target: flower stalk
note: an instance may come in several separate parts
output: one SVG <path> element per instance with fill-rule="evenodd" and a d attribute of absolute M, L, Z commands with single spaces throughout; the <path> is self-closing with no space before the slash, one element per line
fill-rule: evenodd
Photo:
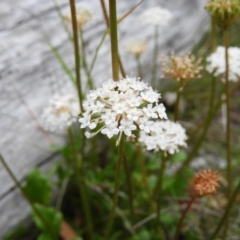
<path fill-rule="evenodd" d="M 122 163 L 124 160 L 124 140 L 125 136 L 123 135 L 120 140 L 120 142 L 118 148 L 118 157 L 116 170 L 115 177 L 115 181 L 114 194 L 112 202 L 112 208 L 109 216 L 109 220 L 107 224 L 106 232 L 105 237 L 104 239 L 108 240 L 109 239 L 112 228 L 113 223 L 114 221 L 115 211 L 117 206 L 118 200 L 118 196 L 120 184 L 120 172 Z"/>
<path fill-rule="evenodd" d="M 156 184 L 155 192 L 157 195 L 157 217 L 159 220 L 160 222 L 160 216 L 161 218 L 160 212 L 161 214 L 162 200 L 162 186 L 164 174 L 165 169 L 166 165 L 167 157 L 165 156 L 165 152 L 162 152 L 162 156 L 160 160 L 160 171 L 158 177 L 157 186 Z"/>
<path fill-rule="evenodd" d="M 83 112 L 83 106 L 82 104 L 83 100 L 82 93 L 81 76 L 80 71 L 80 58 L 79 51 L 78 32 L 78 26 L 77 22 L 76 11 L 75 0 L 69 0 L 71 11 L 72 25 L 73 37 L 74 49 L 75 65 L 76 83 L 77 87 L 79 102 L 80 107 L 80 111 Z"/>
<path fill-rule="evenodd" d="M 82 202 L 84 215 L 85 215 L 87 228 L 88 234 L 89 239 L 93 239 L 93 227 L 92 220 L 89 203 L 88 199 L 88 195 L 86 189 L 86 185 L 84 179 L 83 160 L 82 161 L 82 165 L 81 167 L 74 141 L 73 134 L 70 127 L 68 129 L 68 135 L 70 143 L 71 143 L 73 155 L 73 161 L 75 174 L 77 181 L 77 185 L 80 197 Z"/>
<path fill-rule="evenodd" d="M 153 58 L 153 62 L 152 77 L 151 84 L 153 89 L 157 88 L 156 87 L 156 80 L 157 70 L 156 70 L 158 58 L 158 53 L 159 49 L 158 45 L 159 37 L 159 26 L 157 25 L 158 26 L 154 26 L 154 41 Z"/>
<path fill-rule="evenodd" d="M 112 63 L 112 74 L 114 82 L 119 80 L 119 67 L 118 48 L 118 35 L 117 24 L 118 26 L 117 17 L 117 7 L 116 0 L 109 0 L 109 9 L 110 27 L 110 35 L 111 45 Z"/>

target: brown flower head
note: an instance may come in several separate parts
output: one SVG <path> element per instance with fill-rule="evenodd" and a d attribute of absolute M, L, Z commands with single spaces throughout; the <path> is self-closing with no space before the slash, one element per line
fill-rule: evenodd
<path fill-rule="evenodd" d="M 226 28 L 233 24 L 240 16 L 240 4 L 239 0 L 209 0 L 208 3 L 205 8 L 206 8 L 213 18 L 218 26 L 222 28 Z"/>
<path fill-rule="evenodd" d="M 189 53 L 185 54 L 181 54 L 177 56 L 176 56 L 172 53 L 169 57 L 164 55 L 161 59 L 161 70 L 165 76 L 162 77 L 166 78 L 164 77 L 175 79 L 179 81 L 180 80 L 184 80 L 196 78 L 200 78 L 201 77 L 200 72 L 203 68 L 200 64 L 201 63 L 201 59 L 197 60 L 194 56 Z"/>
<path fill-rule="evenodd" d="M 197 195 L 202 196 L 211 195 L 216 193 L 219 186 L 220 176 L 217 172 L 213 172 L 213 171 L 209 169 L 210 170 L 204 170 L 200 172 L 195 174 L 193 180 L 193 186 L 195 191 Z"/>
<path fill-rule="evenodd" d="M 137 42 L 128 43 L 130 44 L 126 45 L 126 50 L 127 52 L 132 54 L 135 55 L 139 55 L 143 53 L 146 49 L 147 45 L 147 43 L 143 41 L 135 41 Z"/>

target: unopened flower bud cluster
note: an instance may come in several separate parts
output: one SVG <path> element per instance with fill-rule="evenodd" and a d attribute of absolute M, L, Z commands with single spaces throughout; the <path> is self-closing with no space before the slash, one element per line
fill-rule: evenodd
<path fill-rule="evenodd" d="M 192 55 L 188 53 L 175 56 L 173 52 L 169 57 L 164 55 L 161 59 L 161 71 L 162 71 L 164 75 L 163 77 L 165 78 L 169 78 L 177 80 L 183 80 L 199 78 L 201 77 L 200 72 L 202 69 L 201 63 L 201 59 L 197 59 Z"/>
<path fill-rule="evenodd" d="M 158 151 L 160 150 L 170 154 L 174 154 L 174 153 L 178 152 L 180 147 L 185 147 L 187 146 L 186 142 L 187 138 L 185 131 L 185 129 L 178 123 L 177 123 L 170 121 L 156 121 L 151 125 L 150 129 L 150 133 L 147 133 L 143 131 L 140 132 L 139 142 L 143 144 L 146 148 L 147 150 L 152 151 Z"/>
<path fill-rule="evenodd" d="M 143 24 L 148 25 L 158 26 L 163 27 L 167 25 L 172 19 L 173 18 L 172 13 L 168 10 L 157 6 L 152 8 L 151 8 L 144 11 L 141 16 L 141 21 L 142 19 Z"/>
<path fill-rule="evenodd" d="M 218 46 L 215 52 L 213 53 L 206 59 L 208 64 L 207 63 L 206 69 L 209 73 L 213 73 L 213 75 L 217 77 L 217 76 L 224 75 L 226 72 L 225 50 L 225 48 L 221 46 Z M 228 78 L 230 81 L 237 82 L 240 78 L 240 48 L 236 47 L 230 47 L 228 48 L 229 66 L 229 74 Z"/>
<path fill-rule="evenodd" d="M 231 25 L 239 18 L 240 14 L 240 5 L 239 0 L 209 0 L 207 6 L 206 4 L 206 8 L 214 19 L 215 19 L 216 24 L 223 28 L 229 27 Z"/>
<path fill-rule="evenodd" d="M 218 188 L 219 188 L 220 175 L 216 172 L 213 171 L 209 169 L 210 170 L 204 170 L 194 175 L 193 184 L 194 189 L 197 195 L 202 196 L 211 195 L 216 193 Z"/>
<path fill-rule="evenodd" d="M 60 129 L 63 129 L 69 126 L 78 119 L 77 118 L 77 117 L 79 113 L 79 104 L 76 97 L 72 94 L 67 94 L 69 95 L 64 95 L 62 96 L 58 95 L 54 95 L 47 106 L 44 110 L 42 117 L 43 121 L 44 121 L 44 125 L 48 130 L 53 131 Z"/>
<path fill-rule="evenodd" d="M 133 131 L 140 129 L 148 133 L 150 133 L 151 126 L 153 125 L 153 119 L 167 119 L 164 105 L 159 102 L 160 94 L 155 91 L 145 83 L 136 78 L 131 77 L 127 77 L 116 82 L 112 80 L 105 81 L 100 88 L 91 91 L 87 96 L 83 104 L 85 111 L 79 121 L 81 124 L 80 128 L 86 128 L 88 129 L 85 134 L 88 138 L 100 132 L 106 135 L 110 138 L 115 135 L 119 135 L 118 142 L 122 134 L 124 134 L 130 139 L 134 140 L 135 137 Z M 93 132 L 95 128 L 99 129 Z"/>

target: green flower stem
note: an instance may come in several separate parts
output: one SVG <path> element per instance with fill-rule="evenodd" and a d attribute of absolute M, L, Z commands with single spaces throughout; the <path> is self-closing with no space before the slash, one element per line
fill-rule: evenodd
<path fill-rule="evenodd" d="M 124 167 L 126 175 L 127 186 L 128 188 L 129 198 L 129 202 L 130 210 L 132 217 L 133 220 L 135 215 L 133 204 L 133 199 L 134 201 L 133 195 L 133 191 L 131 179 L 131 174 L 128 162 L 127 161 L 126 154 L 124 153 L 123 159 Z"/>
<path fill-rule="evenodd" d="M 83 211 L 86 219 L 86 222 L 88 234 L 89 239 L 93 239 L 93 227 L 92 220 L 89 203 L 88 196 L 84 179 L 83 158 L 82 161 L 82 165 L 80 165 L 80 163 L 75 145 L 75 144 L 71 128 L 69 126 L 68 131 L 68 136 L 72 147 L 73 157 L 73 161 L 75 174 L 77 181 L 77 185 L 81 199 L 83 207 Z"/>
<path fill-rule="evenodd" d="M 157 186 L 156 184 L 155 192 L 157 195 L 157 218 L 160 219 L 160 215 L 162 203 L 162 187 L 163 179 L 166 163 L 167 158 L 166 157 L 164 152 L 162 152 L 162 156 L 160 160 L 160 171 L 158 177 Z"/>
<path fill-rule="evenodd" d="M 136 55 L 135 55 L 137 66 L 138 73 L 138 77 L 140 77 L 142 79 L 143 78 L 142 67 L 140 59 L 140 56 L 142 55 L 138 54 Z"/>
<path fill-rule="evenodd" d="M 230 117 L 230 103 L 229 84 L 229 58 L 228 54 L 229 42 L 229 37 L 228 28 L 224 29 L 224 36 L 225 56 L 225 64 L 226 68 L 225 79 L 225 85 L 226 105 L 226 146 L 227 152 L 226 150 L 227 168 L 227 180 L 228 184 L 227 193 L 227 197 L 230 198 L 232 190 L 232 178 L 231 149 L 231 136 Z M 225 222 L 225 229 L 223 239 L 224 240 L 226 239 L 229 223 L 229 221 L 228 216 Z"/>
<path fill-rule="evenodd" d="M 104 1 L 105 0 L 100 0 L 101 6 L 103 13 L 106 25 L 109 30 L 110 26 L 108 17 L 106 7 Z M 121 59 L 119 55 L 118 54 L 118 58 L 120 70 L 123 77 L 126 77 L 126 75 Z M 118 23 L 122 21 L 123 19 L 121 18 L 118 22 Z"/>
<path fill-rule="evenodd" d="M 97 48 L 95 50 L 94 56 L 90 66 L 89 74 L 91 74 L 97 58 L 98 54 L 99 51 L 105 39 L 109 32 L 109 30 L 107 29 L 102 36 L 98 45 L 97 44 Z"/>
<path fill-rule="evenodd" d="M 103 239 L 107 240 L 109 239 L 112 228 L 112 226 L 114 221 L 115 211 L 117 206 L 118 200 L 118 196 L 120 184 L 120 172 L 122 163 L 124 159 L 124 140 L 125 136 L 123 135 L 121 138 L 118 148 L 118 157 L 116 170 L 115 177 L 115 181 L 114 194 L 112 204 L 112 208 L 109 216 L 109 220 L 107 225 L 105 238 Z"/>
<path fill-rule="evenodd" d="M 230 103 L 229 84 L 229 58 L 228 54 L 229 40 L 228 29 L 225 29 L 224 32 L 224 36 L 225 54 L 226 74 L 225 82 L 225 86 L 226 104 L 226 109 L 227 121 L 226 132 L 226 136 L 227 160 L 227 172 L 228 190 L 228 197 L 231 196 L 232 186 L 232 179 L 231 160 L 231 138 L 230 119 Z"/>
<path fill-rule="evenodd" d="M 156 80 L 157 70 L 156 70 L 158 58 L 158 54 L 159 46 L 158 48 L 159 34 L 159 28 L 160 27 L 156 26 L 154 28 L 154 43 L 153 56 L 153 60 L 152 77 L 151 84 L 154 89 L 156 88 Z"/>
<path fill-rule="evenodd" d="M 147 172 L 145 168 L 144 159 L 143 161 L 143 156 L 140 144 L 137 144 L 137 158 L 139 163 L 142 176 L 142 181 L 146 190 L 148 196 L 148 200 L 152 211 L 156 216 L 157 230 L 158 230 L 159 236 L 161 240 L 165 240 L 166 239 L 164 231 L 160 222 L 158 218 L 157 217 L 158 216 L 156 204 L 155 203 L 149 187 L 148 180 Z"/>
<path fill-rule="evenodd" d="M 80 28 L 79 32 L 81 45 L 82 57 L 83 68 L 84 68 L 86 76 L 87 76 L 87 82 L 90 89 L 93 89 L 94 87 L 93 78 L 92 80 L 91 74 L 89 70 L 86 58 L 85 44 L 84 40 L 83 33 L 82 29 Z"/>
<path fill-rule="evenodd" d="M 116 0 L 109 0 L 109 8 L 110 26 L 110 34 L 111 44 L 112 62 L 112 74 L 114 82 L 119 80 L 119 67 L 118 48 L 118 35 L 117 24 L 118 26 L 117 17 L 117 9 Z"/>
<path fill-rule="evenodd" d="M 181 217 L 178 223 L 176 231 L 174 236 L 174 240 L 179 240 L 179 236 L 182 226 L 184 220 L 186 216 L 192 205 L 195 201 L 197 199 L 197 195 L 196 194 L 193 196 L 192 197 L 188 204 L 182 213 Z"/>
<path fill-rule="evenodd" d="M 177 89 L 177 97 L 175 106 L 175 110 L 174 121 L 177 122 L 179 113 L 179 107 L 181 95 L 183 88 L 183 80 L 180 79 L 179 82 Z"/>
<path fill-rule="evenodd" d="M 79 53 L 78 34 L 78 28 L 77 24 L 76 13 L 75 0 L 69 0 L 71 11 L 72 24 L 73 38 L 74 47 L 75 65 L 76 83 L 77 87 L 79 102 L 80 107 L 80 111 L 83 112 L 83 108 L 82 101 L 83 103 L 82 90 L 81 82 L 80 67 L 80 58 Z"/>
<path fill-rule="evenodd" d="M 221 219 L 214 232 L 210 238 L 209 239 L 209 240 L 213 240 L 216 239 L 217 236 L 223 226 L 226 221 L 228 221 L 230 211 L 232 208 L 240 191 L 240 182 L 239 182 L 233 193 L 234 194 L 232 194 L 227 206 L 223 215 L 221 218 Z"/>
<path fill-rule="evenodd" d="M 223 102 L 222 98 L 221 100 L 220 98 L 213 110 L 211 115 L 208 115 L 207 119 L 206 119 L 204 124 L 204 128 L 199 138 L 198 138 L 196 143 L 191 151 L 188 155 L 187 159 L 186 159 L 181 167 L 177 170 L 176 175 L 181 175 L 183 171 L 191 162 L 196 155 L 205 137 L 209 127 L 214 117 L 217 113 L 221 106 Z M 230 96 L 232 95 L 239 89 L 240 83 L 239 83 L 229 92 Z"/>
<path fill-rule="evenodd" d="M 15 185 L 20 191 L 23 196 L 27 201 L 33 210 L 39 217 L 45 226 L 49 234 L 53 239 L 53 240 L 57 240 L 58 239 L 58 235 L 57 237 L 54 232 L 53 232 L 45 219 L 39 211 L 35 206 L 34 203 L 28 196 L 25 192 L 21 185 L 17 179 L 14 174 L 11 170 L 6 162 L 0 152 L 0 161 L 4 167 L 6 171 L 10 177 L 13 181 Z"/>

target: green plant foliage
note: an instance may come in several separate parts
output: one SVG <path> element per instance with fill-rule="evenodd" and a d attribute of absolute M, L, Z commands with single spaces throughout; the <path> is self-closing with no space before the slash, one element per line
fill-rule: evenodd
<path fill-rule="evenodd" d="M 142 230 L 140 233 L 135 236 L 129 239 L 132 240 L 151 240 L 152 238 L 150 232 L 146 230 Z"/>
<path fill-rule="evenodd" d="M 38 236 L 37 240 L 53 240 L 51 236 L 50 238 L 50 236 L 46 234 L 42 234 Z"/>
<path fill-rule="evenodd" d="M 32 209 L 32 213 L 33 219 L 36 225 L 42 232 L 44 237 L 49 236 L 50 236 L 50 232 L 49 232 L 51 229 L 51 234 L 55 236 L 58 236 L 58 234 L 61 228 L 61 223 L 63 218 L 62 213 L 55 209 L 51 207 L 47 207 L 39 204 L 34 204 L 35 210 Z M 41 240 L 48 240 L 48 238 L 41 238 Z"/>
<path fill-rule="evenodd" d="M 27 176 L 25 186 L 23 186 L 23 189 L 29 198 L 34 202 L 46 205 L 50 203 L 51 197 L 51 184 L 49 180 L 45 177 L 41 171 L 37 169 L 32 169 Z"/>

